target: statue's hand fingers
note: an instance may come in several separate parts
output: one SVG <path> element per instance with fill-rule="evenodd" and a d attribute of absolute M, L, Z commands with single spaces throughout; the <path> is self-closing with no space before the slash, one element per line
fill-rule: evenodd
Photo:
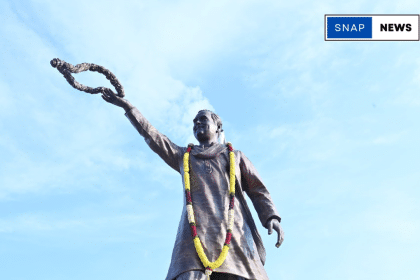
<path fill-rule="evenodd" d="M 111 103 L 110 99 L 109 98 L 109 97 L 104 94 L 102 94 L 101 97 L 107 102 Z"/>
<path fill-rule="evenodd" d="M 103 93 L 102 91 L 102 96 L 105 96 L 109 101 L 111 98 L 110 94 L 106 91 L 104 91 Z"/>
<path fill-rule="evenodd" d="M 278 249 L 283 242 L 284 240 L 284 233 L 279 223 L 277 223 L 276 225 L 275 223 L 275 227 L 274 225 L 276 232 L 277 230 L 278 236 L 276 246 Z"/>
<path fill-rule="evenodd" d="M 118 105 L 118 100 L 117 100 L 111 96 L 104 94 L 102 94 L 102 98 L 109 103 L 113 104 L 114 105 Z"/>
<path fill-rule="evenodd" d="M 110 100 L 115 100 L 116 98 L 115 94 L 112 93 L 114 92 L 110 91 L 112 90 L 106 89 L 103 91 L 103 94 Z"/>

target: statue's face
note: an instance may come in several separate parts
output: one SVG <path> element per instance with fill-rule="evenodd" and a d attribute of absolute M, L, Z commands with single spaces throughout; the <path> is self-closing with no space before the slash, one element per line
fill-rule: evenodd
<path fill-rule="evenodd" d="M 204 112 L 199 112 L 193 121 L 194 125 L 193 129 L 194 135 L 199 142 L 207 141 L 217 137 L 218 136 L 217 132 L 218 128 L 216 124 L 211 116 L 211 113 L 207 111 L 202 111 Z"/>

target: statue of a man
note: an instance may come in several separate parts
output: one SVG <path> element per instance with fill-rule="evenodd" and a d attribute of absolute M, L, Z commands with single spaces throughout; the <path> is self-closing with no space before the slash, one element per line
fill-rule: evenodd
<path fill-rule="evenodd" d="M 215 261 L 221 253 L 227 230 L 229 199 L 229 152 L 227 146 L 218 143 L 219 134 L 223 131 L 221 119 L 211 111 L 203 110 L 194 118 L 193 132 L 200 145 L 193 147 L 190 153 L 190 191 L 195 214 L 196 230 L 200 239 L 206 255 L 210 262 Z M 272 233 L 273 229 L 278 232 L 277 248 L 283 242 L 284 234 L 280 225 L 281 219 L 268 192 L 256 170 L 252 164 L 241 151 L 235 149 L 234 153 L 236 166 L 236 186 L 234 210 L 234 222 L 229 250 L 226 258 L 222 265 L 211 275 L 211 279 L 250 279 L 267 280 L 268 277 L 263 266 L 265 261 L 265 250 L 243 194 L 244 191 L 249 196 L 264 227 L 268 229 L 268 234 Z M 183 157 L 187 148 L 179 147 L 154 128 L 140 112 L 125 99 L 111 94 L 103 94 L 102 99 L 126 110 L 125 114 L 152 150 L 156 153 L 171 167 L 182 175 L 183 171 Z M 166 280 L 203 280 L 208 278 L 204 273 L 205 269 L 196 251 L 190 229 L 185 202 L 178 229 L 169 269 Z"/>

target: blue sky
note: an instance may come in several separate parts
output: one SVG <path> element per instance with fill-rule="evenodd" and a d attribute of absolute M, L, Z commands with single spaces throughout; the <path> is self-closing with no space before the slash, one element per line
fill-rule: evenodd
<path fill-rule="evenodd" d="M 420 256 L 420 147 L 420 71 L 419 42 L 325 42 L 323 33 L 324 15 L 338 13 L 414 14 L 420 11 L 420 1 L 298 1 L 128 1 L 118 4 L 108 1 L 0 1 L 0 197 L 0 279 L 163 279 L 166 275 L 183 203 L 181 178 L 152 152 L 124 116 L 123 110 L 105 102 L 97 95 L 90 95 L 73 89 L 49 62 L 55 56 L 73 64 L 89 62 L 105 66 L 115 74 L 124 86 L 127 98 L 162 132 L 180 146 L 195 141 L 192 134 L 192 120 L 199 109 L 213 109 L 223 120 L 227 140 L 244 152 L 259 170 L 281 214 L 285 240 L 279 250 L 274 247 L 276 240 L 258 223 L 267 251 L 266 269 L 270 279 L 418 279 Z M 84 72 L 75 76 L 78 81 L 89 86 L 111 86 L 101 74 Z"/>

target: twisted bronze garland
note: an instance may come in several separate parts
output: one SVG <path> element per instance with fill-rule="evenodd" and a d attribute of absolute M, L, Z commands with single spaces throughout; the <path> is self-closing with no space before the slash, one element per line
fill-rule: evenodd
<path fill-rule="evenodd" d="M 104 75 L 110 82 L 115 88 L 119 97 L 123 97 L 125 96 L 123 87 L 119 81 L 113 73 L 107 69 L 102 66 L 91 63 L 82 63 L 75 66 L 71 64 L 57 58 L 55 58 L 50 61 L 51 66 L 57 69 L 65 78 L 70 85 L 76 89 L 92 94 L 102 93 L 115 94 L 111 89 L 104 87 L 100 87 L 92 88 L 79 83 L 75 79 L 70 73 L 79 73 L 87 70 L 92 71 L 98 72 Z"/>

